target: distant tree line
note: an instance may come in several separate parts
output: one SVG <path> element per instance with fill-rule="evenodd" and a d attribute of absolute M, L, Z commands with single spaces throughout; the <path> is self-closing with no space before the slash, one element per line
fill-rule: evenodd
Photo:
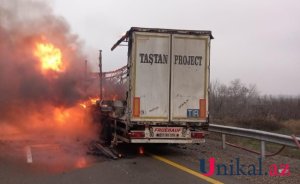
<path fill-rule="evenodd" d="M 246 85 L 242 83 L 239 79 L 235 79 L 228 85 L 223 84 L 218 81 L 212 82 L 210 88 L 210 115 L 213 121 L 243 121 L 249 121 L 257 119 L 262 120 L 282 121 L 292 119 L 300 119 L 300 96 L 282 96 L 260 95 L 255 85 Z"/>

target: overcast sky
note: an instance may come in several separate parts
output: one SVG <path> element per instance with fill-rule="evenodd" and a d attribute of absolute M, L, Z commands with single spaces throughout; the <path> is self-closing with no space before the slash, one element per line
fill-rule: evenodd
<path fill-rule="evenodd" d="M 126 47 L 119 47 L 114 52 L 109 51 L 111 47 L 131 26 L 145 27 L 168 28 L 203 30 L 211 30 L 215 38 L 212 42 L 211 53 L 211 74 L 212 80 L 218 80 L 224 83 L 228 83 L 234 79 L 239 78 L 245 84 L 256 84 L 261 94 L 269 94 L 300 95 L 300 2 L 296 0 L 223 0 L 96 0 L 74 0 L 70 1 L 54 0 L 51 3 L 55 13 L 64 17 L 70 25 L 72 32 L 77 34 L 85 43 L 89 61 L 95 63 L 95 71 L 99 48 L 103 50 L 104 70 L 113 70 L 126 64 Z"/>

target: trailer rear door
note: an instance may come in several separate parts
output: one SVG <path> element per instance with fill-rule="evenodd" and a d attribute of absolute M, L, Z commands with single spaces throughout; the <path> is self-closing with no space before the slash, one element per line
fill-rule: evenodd
<path fill-rule="evenodd" d="M 208 79 L 209 75 L 208 71 L 209 61 L 209 51 L 208 47 L 209 41 L 209 36 L 185 35 L 174 34 L 172 37 L 172 47 L 171 54 L 172 52 L 171 79 L 171 121 L 183 121 L 196 122 L 203 121 L 207 118 Z"/>
<path fill-rule="evenodd" d="M 169 109 L 170 79 L 170 34 L 156 33 L 149 33 L 135 32 L 133 35 L 133 40 L 132 59 L 131 66 L 134 67 L 132 75 L 132 91 L 131 95 L 132 103 L 132 114 L 131 121 L 169 121 Z"/>

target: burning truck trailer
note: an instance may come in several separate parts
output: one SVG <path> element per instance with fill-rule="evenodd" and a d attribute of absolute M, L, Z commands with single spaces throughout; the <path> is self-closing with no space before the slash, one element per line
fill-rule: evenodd
<path fill-rule="evenodd" d="M 102 126 L 102 138 L 108 144 L 117 144 L 118 142 L 133 143 L 203 143 L 209 124 L 208 100 L 210 72 L 210 44 L 213 37 L 210 31 L 184 30 L 143 28 L 133 27 L 110 49 L 113 50 L 120 44 L 127 43 L 128 49 L 128 58 L 127 65 L 113 72 L 102 72 L 102 61 L 101 50 L 99 59 L 100 75 L 100 102 L 99 100 L 96 107 Z M 106 89 L 112 85 L 114 89 Z"/>

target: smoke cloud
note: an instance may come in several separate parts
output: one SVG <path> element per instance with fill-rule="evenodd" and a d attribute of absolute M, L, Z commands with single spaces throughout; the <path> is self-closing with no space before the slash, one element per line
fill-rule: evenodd
<path fill-rule="evenodd" d="M 80 89 L 80 83 L 83 78 L 83 65 L 84 57 L 80 50 L 81 46 L 76 35 L 70 33 L 70 28 L 63 18 L 54 16 L 50 8 L 45 4 L 41 2 L 29 1 L 6 0 L 1 3 L 0 8 L 1 12 L 0 19 L 0 73 L 0 102 L 1 100 L 0 108 L 2 113 L 6 111 L 10 106 L 34 104 L 43 102 L 55 104 L 72 105 L 83 95 Z M 61 50 L 63 54 L 63 61 L 68 67 L 66 71 L 62 73 L 54 80 L 50 80 L 39 71 L 37 58 L 32 54 L 35 42 L 44 40 L 49 41 Z"/>
<path fill-rule="evenodd" d="M 89 140 L 95 137 L 95 134 L 87 111 L 78 105 L 82 101 L 87 97 L 84 91 L 84 75 L 85 69 L 84 65 L 85 55 L 81 52 L 82 44 L 77 35 L 71 33 L 70 28 L 64 18 L 54 15 L 51 7 L 43 1 L 0 0 L 0 130 L 0 139 L 16 139 L 17 136 L 24 140 L 27 134 L 32 139 L 51 142 L 61 142 L 74 143 L 69 140 Z M 41 43 L 50 44 L 61 52 L 61 57 L 64 68 L 60 71 L 42 71 L 40 58 L 34 55 L 37 43 Z M 51 135 L 50 138 L 45 135 Z"/>

